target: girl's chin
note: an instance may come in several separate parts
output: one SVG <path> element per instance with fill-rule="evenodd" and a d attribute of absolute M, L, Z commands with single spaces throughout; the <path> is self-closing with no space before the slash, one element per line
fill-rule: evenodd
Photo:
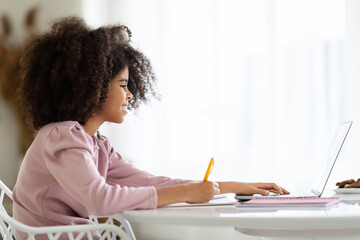
<path fill-rule="evenodd" d="M 123 116 L 121 119 L 117 119 L 116 123 L 120 123 L 119 124 L 124 122 L 125 118 Z"/>
<path fill-rule="evenodd" d="M 119 117 L 115 119 L 108 120 L 108 122 L 117 123 L 118 124 L 123 123 L 125 119 L 123 115 L 122 117 Z"/>

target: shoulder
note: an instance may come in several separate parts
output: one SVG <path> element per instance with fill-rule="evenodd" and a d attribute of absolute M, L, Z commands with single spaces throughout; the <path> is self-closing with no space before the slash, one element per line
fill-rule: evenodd
<path fill-rule="evenodd" d="M 59 148 L 72 146 L 76 147 L 77 146 L 93 146 L 93 141 L 92 137 L 87 134 L 79 123 L 75 121 L 65 121 L 61 122 L 51 123 L 46 125 L 39 130 L 38 135 L 41 138 L 45 140 L 45 144 L 56 144 Z"/>

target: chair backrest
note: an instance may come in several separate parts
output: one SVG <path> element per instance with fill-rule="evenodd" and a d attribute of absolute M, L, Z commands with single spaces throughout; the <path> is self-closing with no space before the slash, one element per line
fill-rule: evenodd
<path fill-rule="evenodd" d="M 10 231 L 10 229 L 8 225 L 3 219 L 9 217 L 8 213 L 4 205 L 6 198 L 9 198 L 12 202 L 12 191 L 0 180 L 0 222 L 0 233 L 3 239 L 8 239 L 5 237 L 7 237 L 6 233 Z"/>
<path fill-rule="evenodd" d="M 15 239 L 15 232 L 18 231 L 29 240 L 34 240 L 38 237 L 46 237 L 51 240 L 59 239 L 62 237 L 66 237 L 70 239 L 99 239 L 103 240 L 108 239 L 126 239 L 124 240 L 136 239 L 131 229 L 130 229 L 129 236 L 126 230 L 131 226 L 126 226 L 120 227 L 110 223 L 114 223 L 114 220 L 110 220 L 111 216 L 104 224 L 96 222 L 94 224 L 61 226 L 41 227 L 32 227 L 21 223 L 9 215 L 3 203 L 6 198 L 13 200 L 12 196 L 12 192 L 0 179 L 0 232 L 2 239 L 11 240 Z M 124 224 L 129 224 L 126 220 Z"/>
<path fill-rule="evenodd" d="M 4 205 L 4 200 L 5 202 L 6 198 L 8 198 L 12 201 L 12 192 L 0 179 L 0 205 L 1 203 L 0 209 L 1 211 L 5 211 L 7 213 L 6 209 Z"/>

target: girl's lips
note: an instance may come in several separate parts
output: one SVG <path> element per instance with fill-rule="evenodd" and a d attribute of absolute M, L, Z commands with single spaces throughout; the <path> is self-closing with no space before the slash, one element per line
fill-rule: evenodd
<path fill-rule="evenodd" d="M 127 114 L 128 111 L 127 106 L 129 105 L 122 105 L 121 107 Z"/>

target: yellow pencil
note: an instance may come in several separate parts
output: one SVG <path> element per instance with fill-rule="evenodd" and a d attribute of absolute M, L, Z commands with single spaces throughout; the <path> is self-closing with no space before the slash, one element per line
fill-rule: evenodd
<path fill-rule="evenodd" d="M 214 160 L 212 157 L 211 159 L 208 166 L 205 176 L 203 182 L 207 181 L 210 174 L 212 170 L 214 164 Z"/>

